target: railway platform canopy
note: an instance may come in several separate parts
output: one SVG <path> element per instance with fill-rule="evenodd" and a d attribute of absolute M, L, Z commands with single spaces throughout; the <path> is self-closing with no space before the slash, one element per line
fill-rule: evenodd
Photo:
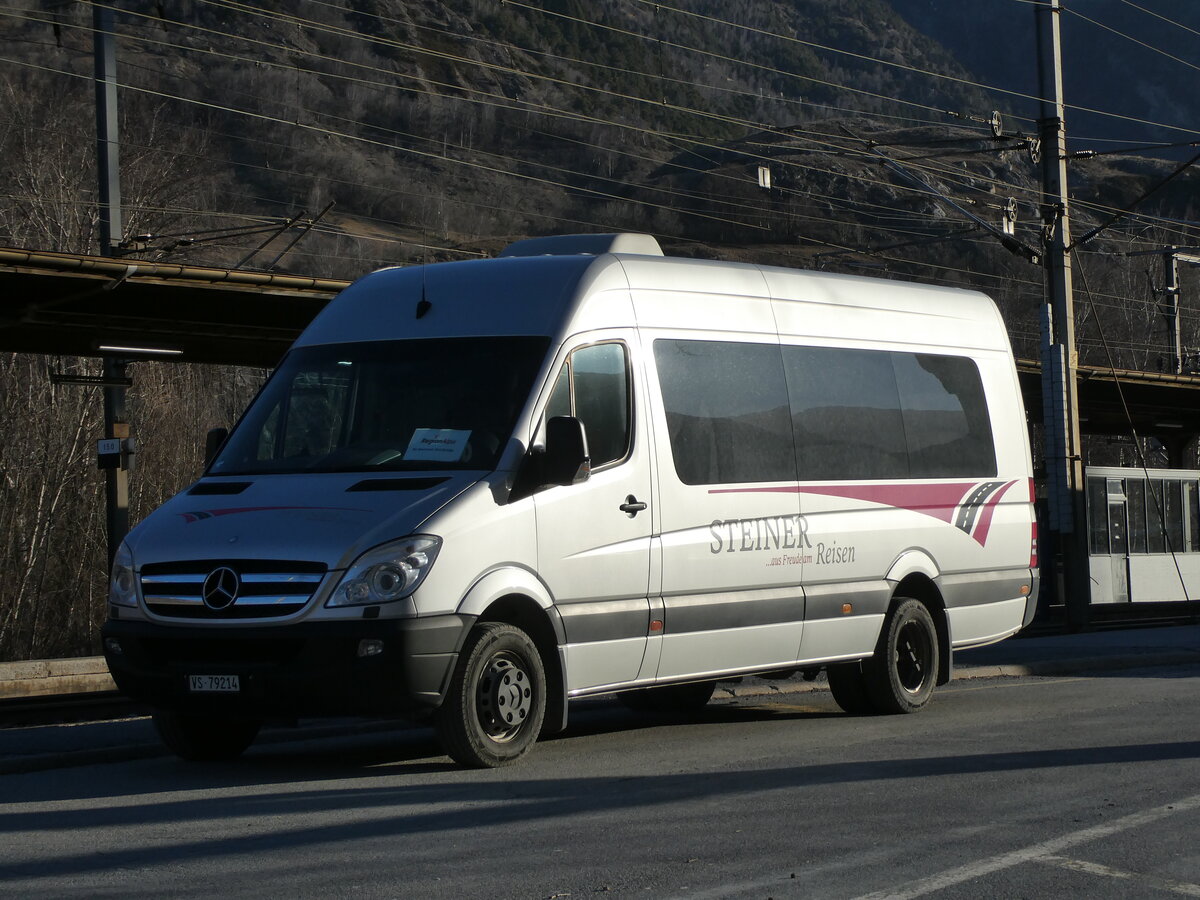
<path fill-rule="evenodd" d="M 349 282 L 320 278 L 71 254 L 0 248 L 0 351 L 93 357 L 176 359 L 180 361 L 272 367 L 304 327 Z"/>
<path fill-rule="evenodd" d="M 1157 437 L 1167 449 L 1173 466 L 1178 466 L 1185 447 L 1200 434 L 1200 376 L 1110 368 L 1080 364 L 1076 369 L 1080 414 L 1080 429 L 1085 434 L 1129 437 L 1134 431 L 1140 437 Z M 1030 422 L 1041 423 L 1043 406 L 1041 367 L 1036 361 L 1017 360 L 1017 369 L 1022 393 Z"/>

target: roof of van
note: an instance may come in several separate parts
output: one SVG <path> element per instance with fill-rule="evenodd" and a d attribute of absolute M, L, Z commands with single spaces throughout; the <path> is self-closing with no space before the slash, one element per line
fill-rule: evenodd
<path fill-rule="evenodd" d="M 599 255 L 517 257 L 453 262 L 379 270 L 359 279 L 326 306 L 296 342 L 296 346 L 375 340 L 431 337 L 557 334 L 576 306 L 583 287 L 599 283 L 599 289 L 627 289 L 628 282 L 615 256 Z"/>
<path fill-rule="evenodd" d="M 913 320 L 915 328 L 938 332 L 960 346 L 991 346 L 1008 341 L 994 303 L 982 293 L 905 282 L 737 263 L 628 253 L 518 256 L 383 269 L 359 279 L 325 308 L 299 338 L 296 346 L 405 338 L 506 335 L 556 335 L 602 327 L 640 326 L 798 334 L 819 334 L 829 328 L 840 334 L 881 328 L 880 340 L 895 336 L 898 320 Z M 880 321 L 880 310 L 890 310 L 895 314 Z M 977 331 L 976 339 L 958 342 Z M 932 333 L 923 339 L 939 342 Z"/>

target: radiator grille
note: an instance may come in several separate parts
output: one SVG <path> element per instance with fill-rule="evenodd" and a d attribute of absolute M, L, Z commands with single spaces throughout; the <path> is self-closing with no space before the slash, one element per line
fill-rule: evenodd
<path fill-rule="evenodd" d="M 311 599 L 325 575 L 326 568 L 323 564 L 291 561 L 254 560 L 203 560 L 174 563 L 147 564 L 143 567 L 140 576 L 142 594 L 148 609 L 154 614 L 165 617 L 210 620 L 283 617 L 299 612 Z"/>

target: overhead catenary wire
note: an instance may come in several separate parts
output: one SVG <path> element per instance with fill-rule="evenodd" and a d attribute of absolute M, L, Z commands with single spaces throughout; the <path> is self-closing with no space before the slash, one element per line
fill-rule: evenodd
<path fill-rule="evenodd" d="M 558 187 L 568 187 L 563 183 L 467 160 L 448 158 L 433 152 L 400 146 L 393 142 L 375 139 L 322 127 L 310 123 L 294 122 L 278 116 L 238 109 L 221 103 L 200 100 L 132 84 L 124 84 L 123 89 L 217 111 L 241 115 L 254 119 L 284 125 L 306 131 L 355 141 L 433 160 L 441 160 L 475 170 Z M 597 189 L 571 185 L 571 189 L 599 198 L 624 202 L 637 202 L 645 206 L 680 212 L 677 209 L 649 201 L 632 201 L 626 197 Z M 6 62 L 79 78 L 88 77 L 64 70 L 27 63 L 7 57 L 0 57 L 0 62 Z M 687 214 L 759 230 L 764 227 L 700 212 L 688 212 Z"/>
<path fill-rule="evenodd" d="M 826 87 L 834 87 L 856 95 L 890 102 L 903 106 L 944 115 L 954 115 L 947 110 L 927 104 L 894 97 L 829 81 L 743 60 L 730 56 L 696 48 L 670 41 L 661 41 L 662 46 L 695 53 L 726 62 L 735 63 L 757 70 Z M 521 0 L 504 0 L 508 4 L 542 14 L 583 24 L 610 32 L 647 40 L 659 40 L 639 33 L 526 3 Z"/>
<path fill-rule="evenodd" d="M 334 73 L 318 72 L 314 70 L 302 70 L 317 75 L 354 81 L 358 83 L 369 84 L 373 86 L 388 87 L 394 87 L 394 85 L 387 84 L 380 82 L 371 82 L 361 79 L 356 79 Z M 623 127 L 649 134 L 660 134 L 649 129 L 639 128 L 588 116 L 587 120 L 599 124 L 611 125 L 615 127 Z M 248 63 L 253 62 L 259 65 L 258 61 L 243 57 L 239 57 L 223 53 L 216 54 L 226 58 L 235 59 Z M 179 49 L 190 50 L 194 52 L 214 53 L 214 51 L 208 50 L 200 50 L 180 45 L 168 44 Z M 270 63 L 260 63 L 264 65 L 268 65 L 290 70 L 294 67 Z M 743 122 L 738 123 L 749 126 L 753 126 L 757 123 Z M 169 42 L 151 41 L 151 43 L 165 44 Z M 423 140 L 431 140 L 422 136 L 416 136 Z M 278 47 L 281 49 L 280 45 L 269 45 Z M 679 136 L 676 136 L 677 139 L 684 139 Z M 255 41 L 259 44 L 264 42 Z M 363 64 L 352 64 L 360 66 Z M 301 71 L 297 66 L 297 71 Z M 367 124 L 365 123 L 355 123 L 358 124 Z M 715 147 L 717 145 L 708 145 Z"/>
<path fill-rule="evenodd" d="M 767 96 L 760 91 L 753 91 L 708 83 L 698 85 L 694 80 L 674 77 L 666 74 L 660 69 L 656 71 L 642 71 L 564 55 L 526 46 L 516 46 L 474 34 L 458 32 L 403 20 L 377 12 L 355 10 L 356 15 L 445 37 L 488 46 L 508 52 L 516 51 L 534 56 L 619 74 L 626 74 L 689 87 L 702 87 L 706 90 L 787 105 L 849 113 L 857 115 L 867 115 L 865 110 L 814 101 L 775 93 Z M 324 0 L 307 0 L 311 4 L 343 12 L 346 8 Z M 876 112 L 870 114 L 877 118 L 912 121 L 911 117 L 903 117 Z M 699 52 L 698 48 L 693 48 L 693 52 Z"/>
<path fill-rule="evenodd" d="M 241 110 L 241 112 L 245 112 L 245 110 Z M 184 99 L 187 100 L 187 98 Z"/>
<path fill-rule="evenodd" d="M 409 22 L 375 12 L 356 10 L 355 14 L 382 22 L 398 24 L 462 40 L 491 44 L 505 47 L 509 46 L 474 35 L 459 33 Z M 589 20 L 572 17 L 561 12 L 519 3 L 514 0 L 503 0 L 507 5 L 518 6 L 547 15 L 554 16 L 604 29 L 616 33 L 639 37 L 648 41 L 655 41 L 661 43 L 658 38 L 629 31 Z M 517 48 L 524 52 L 591 66 L 597 66 L 619 72 L 626 72 L 648 78 L 656 78 L 660 76 L 650 72 L 636 72 L 618 67 L 606 66 L 589 61 L 576 59 L 527 48 Z M 770 99 L 779 102 L 794 102 L 810 106 L 814 108 L 867 115 L 867 111 L 813 101 L 806 101 L 772 95 Z M 874 118 L 902 120 L 912 122 L 911 117 L 904 117 L 872 111 L 868 114 Z M 975 85 L 992 92 L 1003 93 L 1004 89 L 994 85 L 965 81 L 965 83 Z M 321 0 L 308 0 L 313 4 L 345 12 L 343 7 Z M 675 43 L 676 48 L 695 53 L 708 53 L 702 49 Z M 956 119 L 961 120 L 965 118 L 961 113 L 949 110 L 939 110 L 929 108 L 933 111 L 939 111 Z M 759 29 L 764 34 L 783 40 L 792 40 L 790 36 Z M 932 73 L 899 64 L 899 68 L 908 68 L 914 72 L 931 74 L 937 77 L 954 78 L 937 73 Z M 1015 1 L 1037 6 L 1046 6 L 1045 0 L 1017 0 Z M 1090 110 L 1068 106 L 1069 109 L 1079 109 L 1101 115 L 1112 115 L 1122 119 L 1118 114 L 1112 114 L 1097 110 Z M 894 65 L 889 61 L 866 56 L 862 58 L 886 65 Z M 1040 101 L 1040 98 L 1015 92 L 1009 92 L 1018 97 Z M 723 57 L 725 61 L 746 65 L 750 63 L 735 58 Z M 706 83 L 703 87 L 712 90 L 734 90 Z M 663 5 L 650 0 L 633 0 L 633 2 L 645 3 L 657 7 Z M 1036 121 L 1031 118 L 1017 116 L 1017 120 L 1032 123 Z M 1173 128 L 1177 127 L 1158 123 L 1146 123 L 1165 128 Z M 1075 140 L 1109 140 L 1107 139 L 1093 139 L 1076 137 Z M 925 124 L 944 124 L 944 121 L 930 122 Z M 850 52 L 840 51 L 836 48 L 826 48 L 834 52 Z M 767 99 L 762 95 L 755 93 L 751 96 Z M 896 98 L 888 98 L 900 102 L 906 102 Z M 788 75 L 793 73 L 783 72 L 778 74 Z M 829 83 L 834 86 L 840 86 L 836 83 Z M 844 85 L 840 87 L 850 88 Z"/>
<path fill-rule="evenodd" d="M 1114 28 L 1084 14 L 1073 6 L 1063 6 L 1064 11 L 1076 18 L 1086 22 L 1114 35 L 1118 36 L 1154 53 L 1158 54 L 1194 70 L 1200 71 L 1200 65 L 1185 60 L 1157 47 Z"/>
<path fill-rule="evenodd" d="M 1108 117 L 1118 120 L 1147 125 L 1194 134 L 1198 133 L 1195 129 L 1151 121 L 1097 109 L 1067 104 L 1066 109 Z M 572 16 L 561 12 L 548 10 L 517 0 L 504 0 L 509 4 L 604 29 L 620 33 L 636 34 L 590 20 Z M 1018 92 L 1008 91 L 1002 88 L 972 82 L 971 84 L 982 89 L 1042 103 L 1043 98 Z M 881 99 L 888 99 L 895 102 L 916 107 L 923 107 L 926 111 L 947 113 L 946 110 L 898 98 L 889 98 L 884 95 Z M 651 0 L 633 0 L 636 2 L 659 6 L 664 5 Z M 788 36 L 767 32 L 781 40 L 790 40 Z M 713 21 L 722 22 L 729 25 L 737 24 L 712 17 Z M 877 98 L 881 96 L 865 91 L 856 91 Z M 1017 117 L 1022 120 L 1034 123 L 1034 119 L 1027 117 Z M 922 70 L 914 69 L 914 72 L 920 74 Z M 812 79 L 818 83 L 825 83 L 818 79 Z M 793 77 L 803 78 L 806 76 L 794 75 Z M 903 64 L 897 64 L 900 68 L 904 68 Z M 668 43 L 667 46 L 677 46 Z"/>
<path fill-rule="evenodd" d="M 1117 0 L 1125 5 L 1172 25 L 1180 28 L 1193 34 L 1200 36 L 1200 30 L 1195 29 L 1146 8 L 1130 0 Z"/>
<path fill-rule="evenodd" d="M 826 222 L 831 224 L 835 224 L 835 220 L 808 216 L 802 218 L 818 222 Z M 279 170 L 276 169 L 270 169 L 278 174 Z M 239 165 L 249 165 L 245 163 L 239 163 Z M 590 224 L 594 225 L 597 223 L 582 223 L 585 224 Z M 263 167 L 254 167 L 257 168 L 265 168 Z"/>
<path fill-rule="evenodd" d="M 561 86 L 607 95 L 702 118 L 766 131 L 772 129 L 771 124 L 718 114 L 668 102 L 660 98 L 640 97 L 512 67 L 492 63 L 442 51 L 434 51 L 404 42 L 377 36 L 365 36 L 350 30 L 287 14 L 266 12 L 233 0 L 199 0 L 203 3 L 238 10 L 250 15 L 292 22 L 371 43 L 432 55 L 450 61 L 549 82 Z M 793 77 L 804 77 L 769 67 L 763 67 L 730 57 L 708 53 L 724 61 L 760 68 L 778 75 Z M 653 42 L 659 39 L 619 29 L 611 30 Z M 708 52 L 666 42 L 658 42 L 669 46 L 704 53 Z M 655 77 L 651 74 L 625 69 L 626 72 L 644 77 Z M 830 82 L 830 85 L 853 91 L 850 87 Z M 505 0 L 515 6 L 524 6 L 515 0 Z M 885 95 L 876 95 L 883 100 Z"/>
<path fill-rule="evenodd" d="M 703 20 L 731 28 L 833 54 L 845 56 L 878 65 L 902 70 L 934 79 L 947 81 L 1015 98 L 1040 102 L 1040 98 L 1027 94 L 977 82 L 963 77 L 940 73 L 906 64 L 805 40 L 801 38 L 743 24 L 726 19 L 670 5 L 660 0 L 633 0 L 638 3 L 681 15 Z"/>
<path fill-rule="evenodd" d="M 227 4 L 225 5 L 232 6 L 236 6 L 245 7 L 245 5 L 239 5 Z M 647 73 L 642 73 L 645 74 L 649 74 Z M 149 18 L 153 18 L 155 17 L 151 17 Z M 465 60 L 468 61 L 470 60 Z"/>

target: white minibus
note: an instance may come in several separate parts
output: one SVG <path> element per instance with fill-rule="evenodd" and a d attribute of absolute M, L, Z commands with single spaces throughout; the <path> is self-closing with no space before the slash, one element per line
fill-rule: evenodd
<path fill-rule="evenodd" d="M 446 753 L 465 766 L 502 766 L 526 754 L 540 735 L 564 729 L 570 699 L 613 692 L 635 709 L 684 710 L 708 703 L 718 680 L 785 671 L 826 672 L 835 701 L 849 713 L 908 713 L 922 708 L 951 674 L 952 651 L 1004 639 L 1032 620 L 1037 598 L 1036 530 L 1026 421 L 1006 331 L 994 303 L 979 293 L 900 282 L 665 256 L 650 235 L 567 235 L 517 242 L 495 259 L 384 269 L 360 279 L 331 302 L 304 331 L 230 434 L 213 433 L 204 476 L 132 529 L 114 559 L 103 648 L 119 688 L 153 707 L 162 740 L 182 758 L 207 759 L 240 755 L 266 719 L 401 713 L 430 718 Z"/>

